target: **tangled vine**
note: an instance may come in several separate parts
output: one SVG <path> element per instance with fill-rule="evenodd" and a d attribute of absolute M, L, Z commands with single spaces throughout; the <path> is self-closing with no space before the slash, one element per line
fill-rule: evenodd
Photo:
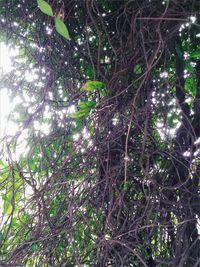
<path fill-rule="evenodd" d="M 199 180 L 200 170 L 199 144 L 200 130 L 200 47 L 199 43 L 200 23 L 200 6 L 198 0 L 139 0 L 110 1 L 106 0 L 49 0 L 48 3 L 57 17 L 66 25 L 70 38 L 65 38 L 56 31 L 53 18 L 42 13 L 37 6 L 37 1 L 19 0 L 0 1 L 0 25 L 2 41 L 17 49 L 18 53 L 13 58 L 13 69 L 1 77 L 0 88 L 7 88 L 10 98 L 16 103 L 9 117 L 9 121 L 17 125 L 17 130 L 5 134 L 1 140 L 0 181 L 0 194 L 2 206 L 0 210 L 0 266 L 108 266 L 125 267 L 200 266 L 199 218 L 200 214 Z M 25 143 L 26 147 L 20 154 L 20 146 Z"/>

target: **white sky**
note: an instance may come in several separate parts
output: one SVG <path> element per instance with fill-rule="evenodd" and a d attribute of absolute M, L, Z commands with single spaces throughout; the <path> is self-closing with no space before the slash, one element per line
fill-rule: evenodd
<path fill-rule="evenodd" d="M 6 117 L 8 116 L 10 109 L 10 102 L 8 96 L 7 90 L 5 89 L 1 90 L 0 91 L 0 138 L 2 138 L 4 133 L 6 122 Z M 4 43 L 0 43 L 0 79 L 2 75 L 2 74 L 10 71 L 11 69 L 11 60 L 9 56 L 9 50 Z"/>

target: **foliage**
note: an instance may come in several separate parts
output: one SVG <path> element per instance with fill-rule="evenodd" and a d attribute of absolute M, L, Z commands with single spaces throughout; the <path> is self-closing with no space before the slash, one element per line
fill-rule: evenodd
<path fill-rule="evenodd" d="M 43 13 L 45 14 L 53 17 L 53 12 L 51 7 L 46 1 L 42 0 L 37 0 L 38 6 Z"/>
<path fill-rule="evenodd" d="M 55 17 L 55 24 L 56 30 L 60 35 L 69 40 L 70 39 L 68 30 L 66 26 L 62 20 L 58 17 Z M 38 6 L 39 8 L 43 13 L 52 17 L 54 16 L 53 13 L 53 11 L 51 7 L 46 1 L 42 0 L 37 0 Z"/>
<path fill-rule="evenodd" d="M 199 184 L 200 167 L 199 148 L 200 126 L 200 113 L 199 0 L 179 1 L 160 1 L 156 0 L 124 1 L 90 0 L 86 1 L 67 0 L 31 1 L 0 1 L 0 18 L 1 40 L 18 49 L 18 54 L 12 57 L 13 69 L 1 77 L 0 85 L 1 90 L 8 89 L 13 106 L 5 134 L 1 141 L 0 176 L 0 199 L 2 203 L 0 210 L 0 266 L 6 266 L 136 266 L 199 266 L 200 251 L 199 228 L 200 212 Z M 9 132 L 10 122 L 15 123 L 16 129 Z"/>

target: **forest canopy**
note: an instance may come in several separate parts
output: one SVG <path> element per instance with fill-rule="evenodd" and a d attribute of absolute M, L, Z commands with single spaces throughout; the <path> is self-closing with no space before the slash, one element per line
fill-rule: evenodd
<path fill-rule="evenodd" d="M 0 101 L 1 105 L 0 146 L 0 266 L 47 267 L 61 266 L 100 267 L 108 266 L 119 267 L 151 267 L 157 266 L 200 267 L 200 90 L 200 2 L 196 0 L 111 0 L 0 0 Z"/>

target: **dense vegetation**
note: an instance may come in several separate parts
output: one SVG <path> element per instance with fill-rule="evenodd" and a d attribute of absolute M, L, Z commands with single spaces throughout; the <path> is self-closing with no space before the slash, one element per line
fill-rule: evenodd
<path fill-rule="evenodd" d="M 1 141 L 0 176 L 0 195 L 1 199 L 0 220 L 0 266 L 114 266 L 118 267 L 163 266 L 200 266 L 200 243 L 199 236 L 200 198 L 199 194 L 200 160 L 200 4 L 198 0 L 126 0 L 122 1 L 96 0 L 51 0 L 47 1 L 13 0 L 0 0 L 0 39 L 19 52 L 13 57 L 12 70 L 1 77 L 0 88 L 7 88 L 13 107 L 8 121 L 18 126 L 12 133 L 7 131 Z"/>

